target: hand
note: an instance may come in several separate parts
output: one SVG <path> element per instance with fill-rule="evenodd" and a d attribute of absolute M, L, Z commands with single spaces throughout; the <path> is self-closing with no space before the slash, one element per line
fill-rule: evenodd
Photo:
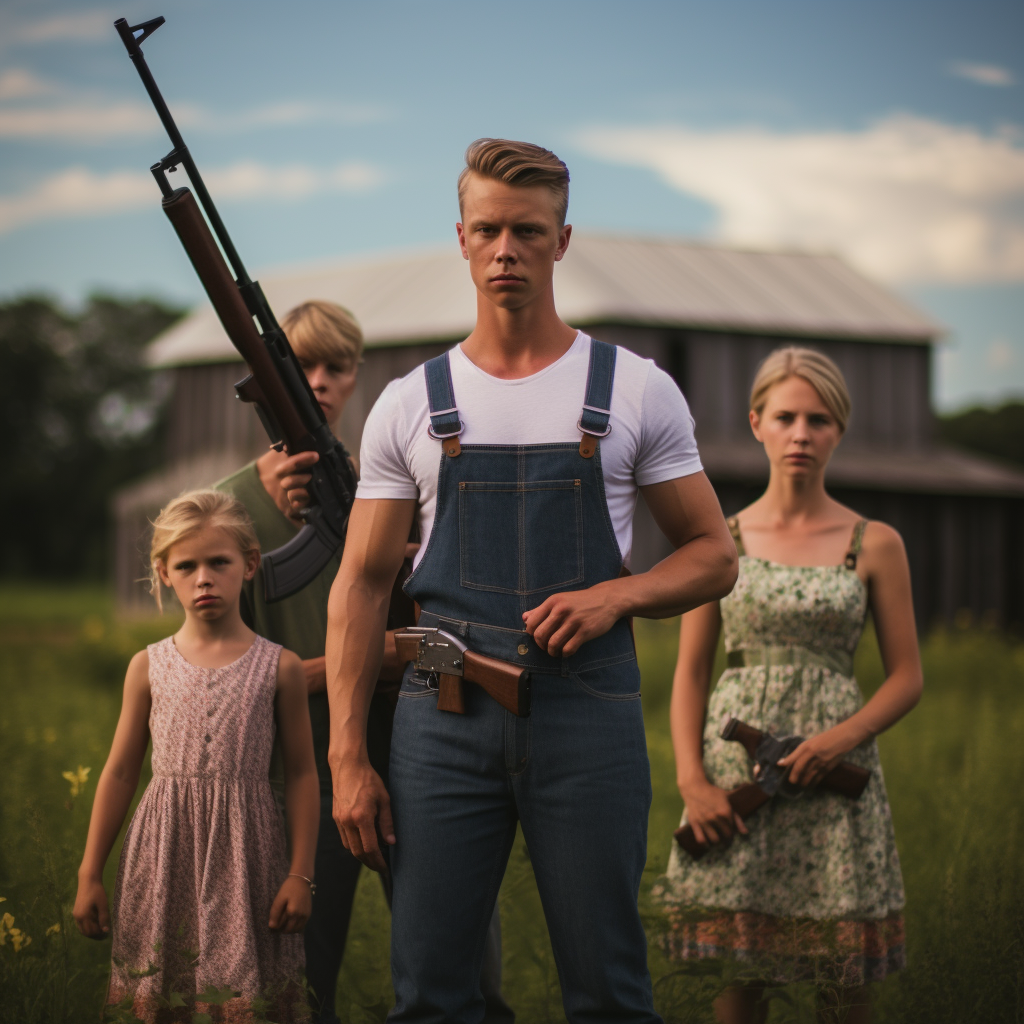
<path fill-rule="evenodd" d="M 309 884 L 302 878 L 289 875 L 282 884 L 273 902 L 270 913 L 269 924 L 270 929 L 287 933 L 299 932 L 304 928 L 311 914 L 312 906 L 312 896 Z"/>
<path fill-rule="evenodd" d="M 110 917 L 107 896 L 101 880 L 95 879 L 84 881 L 80 879 L 73 911 L 73 915 L 80 933 L 91 939 L 103 939 L 109 936 L 110 929 Z"/>
<path fill-rule="evenodd" d="M 836 726 L 816 736 L 807 739 L 790 754 L 777 762 L 780 767 L 789 766 L 788 781 L 798 786 L 811 787 L 817 784 L 843 757 L 847 752 L 857 745 L 857 741 L 851 742 L 842 726 Z"/>
<path fill-rule="evenodd" d="M 540 649 L 553 656 L 571 656 L 587 641 L 607 633 L 622 615 L 616 602 L 609 600 L 614 592 L 607 582 L 586 589 L 555 594 L 533 609 L 522 614 L 526 632 L 531 635 Z"/>
<path fill-rule="evenodd" d="M 726 791 L 704 779 L 696 784 L 680 785 L 679 789 L 686 805 L 688 823 L 693 829 L 695 838 L 702 844 L 726 842 L 732 838 L 734 830 L 746 835 L 750 832 L 729 802 Z"/>
<path fill-rule="evenodd" d="M 354 856 L 373 870 L 386 875 L 388 871 L 381 849 L 378 835 L 390 846 L 396 843 L 390 808 L 390 798 L 380 776 L 364 761 L 333 769 L 333 815 L 344 845 Z"/>
<path fill-rule="evenodd" d="M 319 460 L 319 454 L 314 451 L 305 451 L 283 459 L 273 470 L 279 486 L 277 503 L 282 512 L 291 519 L 301 525 L 302 521 L 298 511 L 309 504 L 309 496 L 306 488 L 312 475 L 306 471 Z"/>

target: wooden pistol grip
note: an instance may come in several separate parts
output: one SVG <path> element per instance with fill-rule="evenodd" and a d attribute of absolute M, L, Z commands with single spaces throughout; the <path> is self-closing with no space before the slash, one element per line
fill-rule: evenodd
<path fill-rule="evenodd" d="M 520 717 L 527 717 L 530 712 L 530 676 L 528 671 L 502 661 L 472 652 L 467 650 L 464 654 L 464 679 L 478 685 L 507 710 Z"/>
<path fill-rule="evenodd" d="M 396 631 L 394 635 L 396 651 L 400 659 L 404 661 L 414 661 L 418 658 L 420 643 L 422 638 L 422 634 L 410 633 L 404 633 Z"/>
<path fill-rule="evenodd" d="M 742 819 L 746 819 L 772 798 L 754 783 L 748 783 L 729 791 L 728 796 L 729 802 L 733 809 Z M 695 859 L 700 859 L 711 847 L 698 841 L 691 826 L 687 824 L 674 831 L 674 837 L 680 846 Z"/>
<path fill-rule="evenodd" d="M 870 780 L 871 771 L 843 760 L 827 773 L 819 783 L 820 787 L 855 800 L 859 799 Z"/>
<path fill-rule="evenodd" d="M 465 713 L 462 677 L 441 673 L 439 677 L 438 698 L 437 706 L 438 710 L 461 714 Z"/>
<path fill-rule="evenodd" d="M 722 737 L 727 740 L 738 742 L 744 747 L 750 758 L 754 759 L 757 748 L 765 735 L 763 732 L 735 718 L 731 718 L 726 724 L 721 733 Z"/>

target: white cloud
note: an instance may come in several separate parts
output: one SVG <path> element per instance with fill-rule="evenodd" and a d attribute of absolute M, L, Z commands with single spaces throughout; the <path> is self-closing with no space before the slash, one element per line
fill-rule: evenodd
<path fill-rule="evenodd" d="M 96 10 L 55 15 L 18 26 L 11 26 L 8 30 L 8 39 L 16 42 L 33 44 L 66 41 L 80 42 L 101 40 L 114 37 L 113 23 L 117 16 L 107 9 L 94 9 Z"/>
<path fill-rule="evenodd" d="M 1015 84 L 1015 78 L 1011 71 L 1000 66 L 962 61 L 956 61 L 949 66 L 950 74 L 973 82 L 977 84 L 993 87 L 1008 87 Z"/>
<path fill-rule="evenodd" d="M 1016 362 L 1016 353 L 1014 348 L 1006 338 L 996 338 L 988 347 L 985 354 L 985 361 L 988 367 L 994 370 L 1003 371 L 1011 369 Z"/>
<path fill-rule="evenodd" d="M 713 131 L 674 126 L 646 128 L 600 128 L 581 132 L 576 139 L 588 153 L 612 162 L 652 169 L 670 186 L 703 199 L 718 209 L 717 238 L 730 243 L 772 247 L 787 246 L 838 251 L 860 267 L 883 278 L 906 282 L 967 282 L 1024 280 L 1024 149 L 1013 131 L 988 136 L 972 129 L 909 116 L 893 116 L 862 130 L 785 133 L 756 128 Z"/>
<path fill-rule="evenodd" d="M 72 101 L 44 106 L 0 106 L 0 139 L 7 138 L 103 143 L 114 137 L 152 135 L 163 131 L 152 105 L 141 101 L 113 101 L 79 98 Z M 383 107 L 344 103 L 314 103 L 303 101 L 284 101 L 236 113 L 214 113 L 192 104 L 172 103 L 172 110 L 179 127 L 219 133 L 320 122 L 339 124 L 360 124 L 383 119 L 387 114 Z M 60 87 L 40 80 L 10 79 L 0 76 L 0 90 L 6 85 L 10 91 L 7 97 L 0 91 L 0 100 L 27 95 L 13 90 L 45 86 L 52 92 L 60 91 Z"/>
<path fill-rule="evenodd" d="M 11 68 L 0 73 L 0 100 L 21 99 L 50 95 L 59 92 L 61 88 L 57 84 L 39 77 L 27 69 Z"/>
<path fill-rule="evenodd" d="M 149 172 L 124 171 L 97 174 L 83 167 L 73 167 L 47 178 L 20 194 L 0 196 L 0 234 L 43 220 L 98 216 L 159 205 L 159 192 Z M 364 192 L 381 184 L 385 175 L 373 165 L 357 161 L 341 163 L 331 168 L 321 169 L 295 164 L 273 167 L 250 160 L 210 171 L 203 176 L 216 202 L 262 198 L 294 201 L 318 194 Z M 171 176 L 172 186 L 188 184 L 181 171 Z"/>

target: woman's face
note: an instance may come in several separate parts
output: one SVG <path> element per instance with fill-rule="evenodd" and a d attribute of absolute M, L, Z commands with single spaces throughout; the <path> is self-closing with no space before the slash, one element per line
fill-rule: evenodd
<path fill-rule="evenodd" d="M 752 410 L 749 414 L 753 434 L 763 444 L 773 470 L 794 478 L 807 478 L 823 472 L 842 435 L 837 422 L 814 387 L 800 376 L 792 376 L 771 387 L 760 415 Z"/>

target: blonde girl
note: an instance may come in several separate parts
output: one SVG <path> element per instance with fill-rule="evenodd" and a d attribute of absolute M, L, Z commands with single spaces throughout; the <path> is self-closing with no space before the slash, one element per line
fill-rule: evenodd
<path fill-rule="evenodd" d="M 766 1020 L 765 987 L 805 979 L 819 982 L 819 1019 L 864 1022 L 870 1017 L 866 985 L 904 965 L 903 885 L 875 738 L 916 705 L 922 684 L 907 558 L 898 532 L 883 523 L 867 520 L 827 495 L 824 472 L 848 422 L 852 406 L 842 374 L 832 360 L 808 348 L 786 347 L 773 352 L 758 370 L 751 394 L 749 422 L 769 461 L 770 477 L 766 493 L 728 522 L 741 558 L 738 582 L 729 597 L 684 614 L 670 711 L 679 790 L 685 803 L 684 819 L 710 851 L 698 861 L 676 847 L 659 891 L 673 922 L 668 948 L 677 959 L 725 961 L 737 981 L 722 994 L 715 1006 L 718 1021 L 735 1024 Z M 748 757 L 738 744 L 720 739 L 721 723 L 732 716 L 773 734 L 806 737 L 781 763 L 805 793 L 800 800 L 775 799 L 744 822 L 734 813 L 725 793 L 752 778 Z M 887 677 L 865 705 L 852 674 L 853 655 L 870 609 Z M 869 787 L 857 802 L 813 788 L 828 770 L 844 758 L 871 770 Z M 708 702 L 712 664 L 723 625 L 729 665 Z"/>
<path fill-rule="evenodd" d="M 236 499 L 216 491 L 198 491 L 176 498 L 156 518 L 151 549 L 152 589 L 159 602 L 161 584 L 173 590 L 186 614 L 179 632 L 135 655 L 127 671 L 122 709 L 109 756 L 98 784 L 73 912 L 79 928 L 89 938 L 105 938 L 113 926 L 112 970 L 108 1003 L 132 1002 L 134 1015 L 144 1021 L 190 1019 L 193 1010 L 206 1011 L 201 994 L 211 988 L 236 992 L 224 1007 L 225 1019 L 246 1019 L 253 1009 L 269 1010 L 272 1020 L 290 1021 L 302 1015 L 303 952 L 299 933 L 310 915 L 319 802 L 304 675 L 299 658 L 246 628 L 239 614 L 240 592 L 259 567 L 259 545 L 245 510 Z M 102 881 L 104 867 L 134 795 L 150 737 L 153 776 L 132 819 L 124 840 L 111 913 Z M 269 787 L 268 766 L 275 729 L 280 731 L 284 755 L 291 858 L 286 857 L 284 828 Z"/>

